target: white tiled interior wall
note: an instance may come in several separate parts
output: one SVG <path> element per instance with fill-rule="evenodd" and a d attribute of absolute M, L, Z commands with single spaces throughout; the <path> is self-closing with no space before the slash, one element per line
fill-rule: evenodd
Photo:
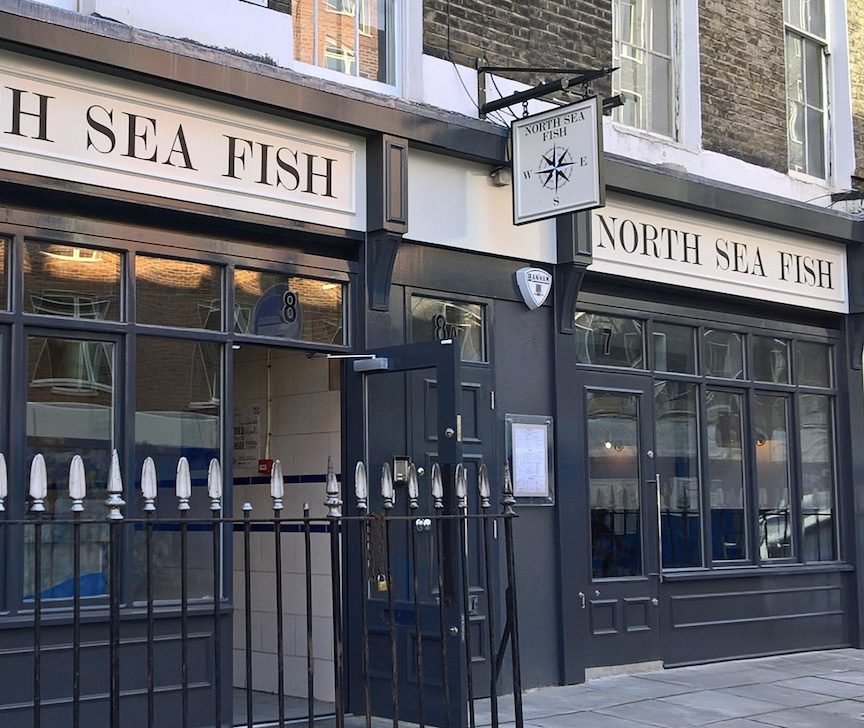
<path fill-rule="evenodd" d="M 283 518 L 302 518 L 304 502 L 309 504 L 313 519 L 326 516 L 324 479 L 329 455 L 338 474 L 341 460 L 340 391 L 330 389 L 329 364 L 327 358 L 309 358 L 304 352 L 270 349 L 271 413 L 271 458 L 280 460 L 286 480 Z M 277 625 L 274 532 L 252 532 L 250 545 L 253 688 L 274 694 L 277 689 Z M 281 534 L 285 694 L 303 697 L 307 696 L 305 556 L 303 532 L 283 529 Z M 334 689 L 332 626 L 332 604 L 329 533 L 311 534 L 313 650 L 316 700 L 332 701 Z M 234 412 L 259 408 L 260 458 L 265 456 L 267 392 L 267 348 L 244 346 L 234 352 Z M 243 561 L 243 533 L 234 532 L 234 686 L 245 687 L 245 617 Z M 234 469 L 234 516 L 241 519 L 244 501 L 252 504 L 251 518 L 270 518 L 273 514 L 268 484 L 243 484 L 245 478 L 259 476 L 252 464 Z M 291 483 L 293 476 L 318 476 L 313 482 Z"/>

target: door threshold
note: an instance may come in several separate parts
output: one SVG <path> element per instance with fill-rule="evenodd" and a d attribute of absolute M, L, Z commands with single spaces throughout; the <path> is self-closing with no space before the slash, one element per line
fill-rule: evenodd
<path fill-rule="evenodd" d="M 586 668 L 585 673 L 585 679 L 588 680 L 597 678 L 646 672 L 660 671 L 664 669 L 664 663 L 660 660 L 656 660 L 619 665 L 592 667 Z"/>

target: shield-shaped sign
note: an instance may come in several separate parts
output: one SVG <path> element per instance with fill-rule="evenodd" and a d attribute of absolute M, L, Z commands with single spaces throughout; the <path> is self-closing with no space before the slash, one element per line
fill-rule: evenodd
<path fill-rule="evenodd" d="M 552 275 L 543 269 L 528 267 L 524 267 L 516 271 L 516 278 L 519 290 L 528 308 L 532 310 L 541 306 L 546 300 L 551 290 L 552 284 Z"/>

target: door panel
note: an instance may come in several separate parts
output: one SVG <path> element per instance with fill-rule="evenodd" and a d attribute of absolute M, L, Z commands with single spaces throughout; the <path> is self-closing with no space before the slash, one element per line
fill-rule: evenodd
<path fill-rule="evenodd" d="M 652 392 L 650 379 L 618 375 L 589 375 L 583 382 L 584 439 L 590 536 L 590 561 L 579 606 L 588 610 L 586 666 L 600 666 L 659 660 L 659 546 L 657 536 L 657 496 L 654 459 Z"/>
<path fill-rule="evenodd" d="M 393 576 L 382 591 L 378 587 L 376 573 L 386 571 L 386 526 L 374 519 L 370 536 L 370 573 L 358 574 L 357 554 L 361 552 L 359 528 L 348 528 L 346 533 L 345 559 L 355 573 L 347 573 L 349 677 L 349 710 L 364 713 L 363 687 L 360 683 L 362 622 L 359 617 L 358 599 L 366 599 L 369 625 L 370 666 L 369 681 L 373 715 L 392 718 L 390 626 L 392 597 L 392 620 L 395 625 L 398 709 L 400 721 L 419 721 L 418 677 L 416 662 L 417 643 L 411 551 L 412 534 L 416 540 L 420 627 L 423 649 L 423 709 L 426 725 L 459 727 L 465 724 L 467 693 L 461 629 L 461 585 L 458 530 L 448 521 L 440 528 L 444 588 L 442 600 L 438 587 L 436 526 L 431 531 L 417 532 L 411 520 L 389 521 L 390 568 Z M 350 415 L 357 416 L 358 406 L 362 412 L 362 431 L 350 430 L 348 456 L 365 460 L 369 472 L 370 512 L 380 514 L 384 510 L 380 490 L 380 469 L 395 456 L 407 456 L 425 471 L 420 478 L 419 515 L 433 513 L 429 475 L 435 462 L 440 463 L 444 485 L 444 513 L 456 513 L 453 473 L 456 464 L 462 460 L 462 446 L 456 435 L 462 388 L 456 386 L 461 366 L 454 345 L 431 342 L 375 351 L 387 368 L 348 372 L 346 394 Z M 397 484 L 392 516 L 410 516 L 407 489 Z M 443 667 L 439 601 L 443 602 L 444 622 L 447 629 L 446 686 Z M 358 439 L 364 443 L 362 449 L 349 449 Z M 449 627 L 456 627 L 455 636 L 450 636 Z M 349 472 L 353 472 L 353 462 L 348 461 Z"/>

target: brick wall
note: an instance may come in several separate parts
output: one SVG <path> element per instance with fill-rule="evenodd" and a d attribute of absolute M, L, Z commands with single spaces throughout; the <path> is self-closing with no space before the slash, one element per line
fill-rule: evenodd
<path fill-rule="evenodd" d="M 854 148 L 856 164 L 855 172 L 858 187 L 864 187 L 864 0 L 848 0 L 848 36 L 849 40 L 854 143 Z"/>
<path fill-rule="evenodd" d="M 782 171 L 787 170 L 783 4 L 779 2 L 753 3 L 749 0 L 699 0 L 700 24 L 700 51 L 703 145 L 705 149 L 733 156 L 758 165 Z"/>
<path fill-rule="evenodd" d="M 530 3 L 504 0 L 424 0 L 424 53 L 474 68 L 477 58 L 484 57 L 490 65 L 505 65 L 580 68 L 595 68 L 612 63 L 612 25 L 610 0 L 584 0 L 580 2 L 555 0 L 536 0 Z M 595 86 L 600 93 L 608 94 L 609 84 L 607 80 Z M 512 76 L 521 81 L 537 81 L 522 74 Z"/>

